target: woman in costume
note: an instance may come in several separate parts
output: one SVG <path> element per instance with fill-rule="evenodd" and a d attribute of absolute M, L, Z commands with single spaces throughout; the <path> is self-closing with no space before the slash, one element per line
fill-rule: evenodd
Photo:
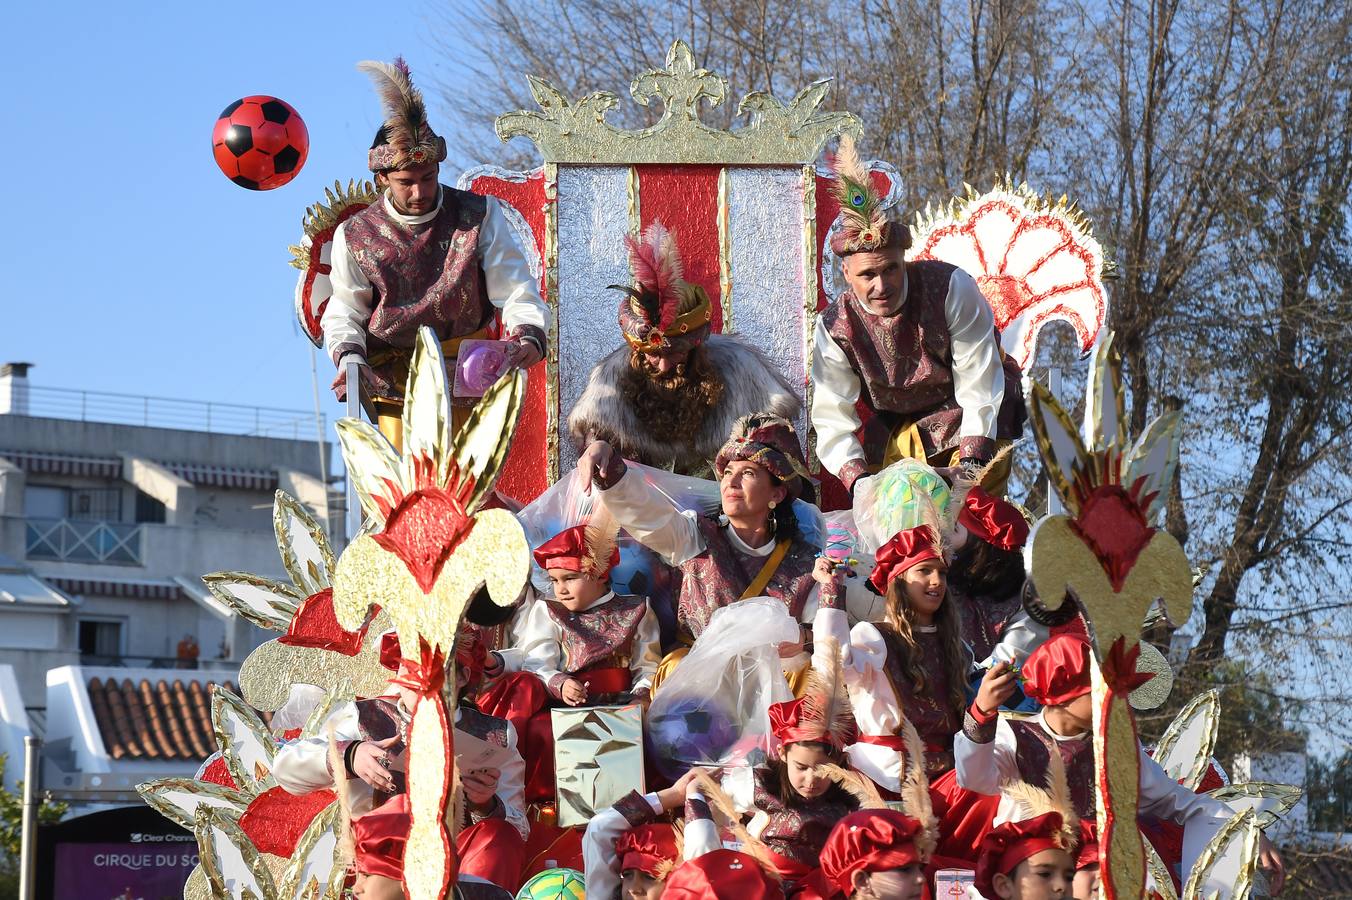
<path fill-rule="evenodd" d="M 592 442 L 578 464 L 578 475 L 597 488 L 623 530 L 681 571 L 681 582 L 677 604 L 677 619 L 683 642 L 689 644 L 702 633 L 716 609 L 748 597 L 769 596 L 781 600 L 799 623 L 811 622 L 818 600 L 812 571 L 819 548 L 803 538 L 792 504 L 796 498 L 811 502 L 813 495 L 798 438 L 789 422 L 769 414 L 757 414 L 740 419 L 716 457 L 714 468 L 719 480 L 722 514 L 717 518 L 681 511 L 644 477 L 642 470 L 628 465 L 603 441 Z M 780 646 L 786 670 L 799 671 L 808 663 L 803 647 L 811 632 L 804 626 L 801 641 Z M 653 690 L 686 652 L 684 647 L 668 655 L 659 668 Z"/>

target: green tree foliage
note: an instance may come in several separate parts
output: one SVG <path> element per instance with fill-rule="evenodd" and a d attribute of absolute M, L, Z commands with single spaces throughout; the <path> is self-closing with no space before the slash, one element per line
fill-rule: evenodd
<path fill-rule="evenodd" d="M 11 792 L 3 788 L 4 774 L 8 760 L 6 754 L 0 754 L 0 898 L 17 897 L 23 821 L 22 782 L 18 783 L 16 792 Z M 43 825 L 56 823 L 66 814 L 69 805 L 51 801 L 49 797 L 43 797 L 38 807 L 38 822 Z"/>

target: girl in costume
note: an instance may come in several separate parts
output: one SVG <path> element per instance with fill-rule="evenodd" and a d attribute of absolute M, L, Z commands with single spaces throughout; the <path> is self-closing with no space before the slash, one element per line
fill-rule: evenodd
<path fill-rule="evenodd" d="M 953 768 L 953 736 L 961 727 L 967 677 L 972 659 L 961 640 L 959 615 L 947 592 L 947 566 L 939 543 L 941 531 L 936 524 L 925 524 L 899 531 L 878 550 L 868 584 L 886 599 L 884 622 L 861 622 L 850 629 L 842 607 L 845 571 L 827 558 L 819 559 L 814 575 L 822 586 L 821 607 L 813 626 L 816 637 L 814 669 L 831 664 L 826 648 L 839 648 L 840 662 L 859 734 L 846 751 L 853 767 L 886 791 L 898 792 L 902 775 L 903 721 L 913 722 L 923 741 L 927 774 L 932 780 Z"/>
<path fill-rule="evenodd" d="M 737 768 L 722 779 L 726 798 L 708 783 L 720 809 L 730 808 L 736 814 L 752 813 L 746 832 L 765 847 L 769 863 L 793 889 L 824 893 L 819 857 L 831 831 L 841 818 L 859 809 L 862 803 L 882 805 L 875 791 L 867 790 L 867 780 L 846 771 L 843 749 L 851 729 L 849 702 L 840 683 L 840 668 L 838 664 L 809 672 L 805 696 L 791 701 L 773 704 L 769 708 L 770 727 L 780 746 L 764 766 Z"/>
<path fill-rule="evenodd" d="M 587 521 L 562 531 L 533 551 L 535 562 L 547 573 L 554 590 L 553 599 L 539 599 L 530 606 L 519 629 L 517 654 L 521 669 L 492 692 L 496 714 L 526 721 L 524 743 L 527 762 L 527 800 L 548 800 L 554 797 L 553 737 L 549 706 L 611 703 L 632 698 L 646 702 L 653 676 L 661 657 L 658 621 L 643 596 L 617 596 L 610 590 L 609 575 L 621 556 L 616 542 L 618 526 L 603 505 L 598 505 Z"/>
<path fill-rule="evenodd" d="M 716 458 L 714 468 L 719 480 L 722 515 L 716 518 L 681 511 L 635 467 L 628 466 L 604 441 L 592 442 L 578 463 L 578 474 L 596 489 L 625 531 L 682 572 L 676 614 L 683 643 L 688 645 L 703 632 L 715 610 L 749 596 L 769 596 L 781 600 L 799 623 L 810 622 L 816 607 L 817 590 L 811 573 L 819 548 L 803 538 L 793 506 L 794 499 L 812 500 L 812 490 L 798 437 L 789 422 L 769 414 L 755 414 L 739 420 Z M 800 640 L 779 647 L 787 671 L 800 672 L 809 659 L 802 649 L 811 632 L 804 629 Z M 686 653 L 683 647 L 665 658 L 656 680 L 657 684 Z"/>

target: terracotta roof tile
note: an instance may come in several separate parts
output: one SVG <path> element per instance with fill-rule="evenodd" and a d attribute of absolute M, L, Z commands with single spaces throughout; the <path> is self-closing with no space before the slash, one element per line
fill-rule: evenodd
<path fill-rule="evenodd" d="M 216 750 L 211 719 L 211 692 L 216 686 L 189 679 L 161 679 L 153 683 L 146 677 L 135 683 L 129 678 L 120 681 L 95 677 L 88 682 L 88 695 L 107 753 L 115 759 L 171 761 L 201 761 Z M 228 680 L 221 685 L 238 694 L 238 688 Z M 264 714 L 264 723 L 270 722 L 270 716 Z"/>

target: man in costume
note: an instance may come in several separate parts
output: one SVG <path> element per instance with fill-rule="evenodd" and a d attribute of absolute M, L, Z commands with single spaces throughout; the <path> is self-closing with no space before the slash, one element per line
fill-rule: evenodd
<path fill-rule="evenodd" d="M 580 452 L 594 440 L 604 440 L 626 458 L 685 474 L 704 474 L 738 418 L 763 411 L 791 421 L 799 414 L 800 402 L 790 386 L 761 353 L 735 336 L 710 334 L 711 300 L 702 287 L 683 281 L 681 259 L 674 235 L 660 223 L 652 223 L 639 241 L 626 238 L 636 287 L 612 285 L 626 293 L 619 306 L 619 324 L 627 344 L 605 357 L 592 369 L 587 386 L 569 416 L 569 431 Z"/>
<path fill-rule="evenodd" d="M 367 157 L 383 197 L 338 226 L 333 239 L 331 282 L 334 290 L 321 318 L 326 348 L 339 370 L 333 387 L 340 400 L 346 398 L 346 364 L 357 361 L 382 433 L 399 448 L 402 399 L 417 328 L 426 324 L 436 332 L 449 366 L 453 364 L 462 339 L 487 337 L 495 313 L 500 310 L 507 339 L 507 365 L 527 368 L 544 358 L 549 313 L 497 200 L 439 184 L 439 165 L 446 157 L 446 143 L 428 126 L 422 94 L 412 86 L 408 68 L 400 57 L 392 64 L 365 61 L 358 66 L 373 78 L 387 114 Z"/>
<path fill-rule="evenodd" d="M 831 249 L 839 258 L 849 288 L 819 315 L 814 333 L 811 377 L 815 388 L 810 416 L 818 437 L 817 452 L 824 466 L 851 491 L 857 480 L 902 457 L 919 458 L 940 469 L 960 466 L 972 476 L 995 457 L 998 446 L 1020 436 L 1025 413 L 1018 366 L 1001 353 L 991 309 L 972 277 L 954 266 L 936 261 L 905 262 L 912 235 L 904 223 L 890 220 L 849 136 L 844 136 L 835 161 L 835 192 L 841 207 L 842 227 L 831 239 Z M 1004 462 L 984 480 L 988 488 L 1002 494 L 1009 463 Z M 856 405 L 863 405 L 869 414 L 865 421 Z"/>

